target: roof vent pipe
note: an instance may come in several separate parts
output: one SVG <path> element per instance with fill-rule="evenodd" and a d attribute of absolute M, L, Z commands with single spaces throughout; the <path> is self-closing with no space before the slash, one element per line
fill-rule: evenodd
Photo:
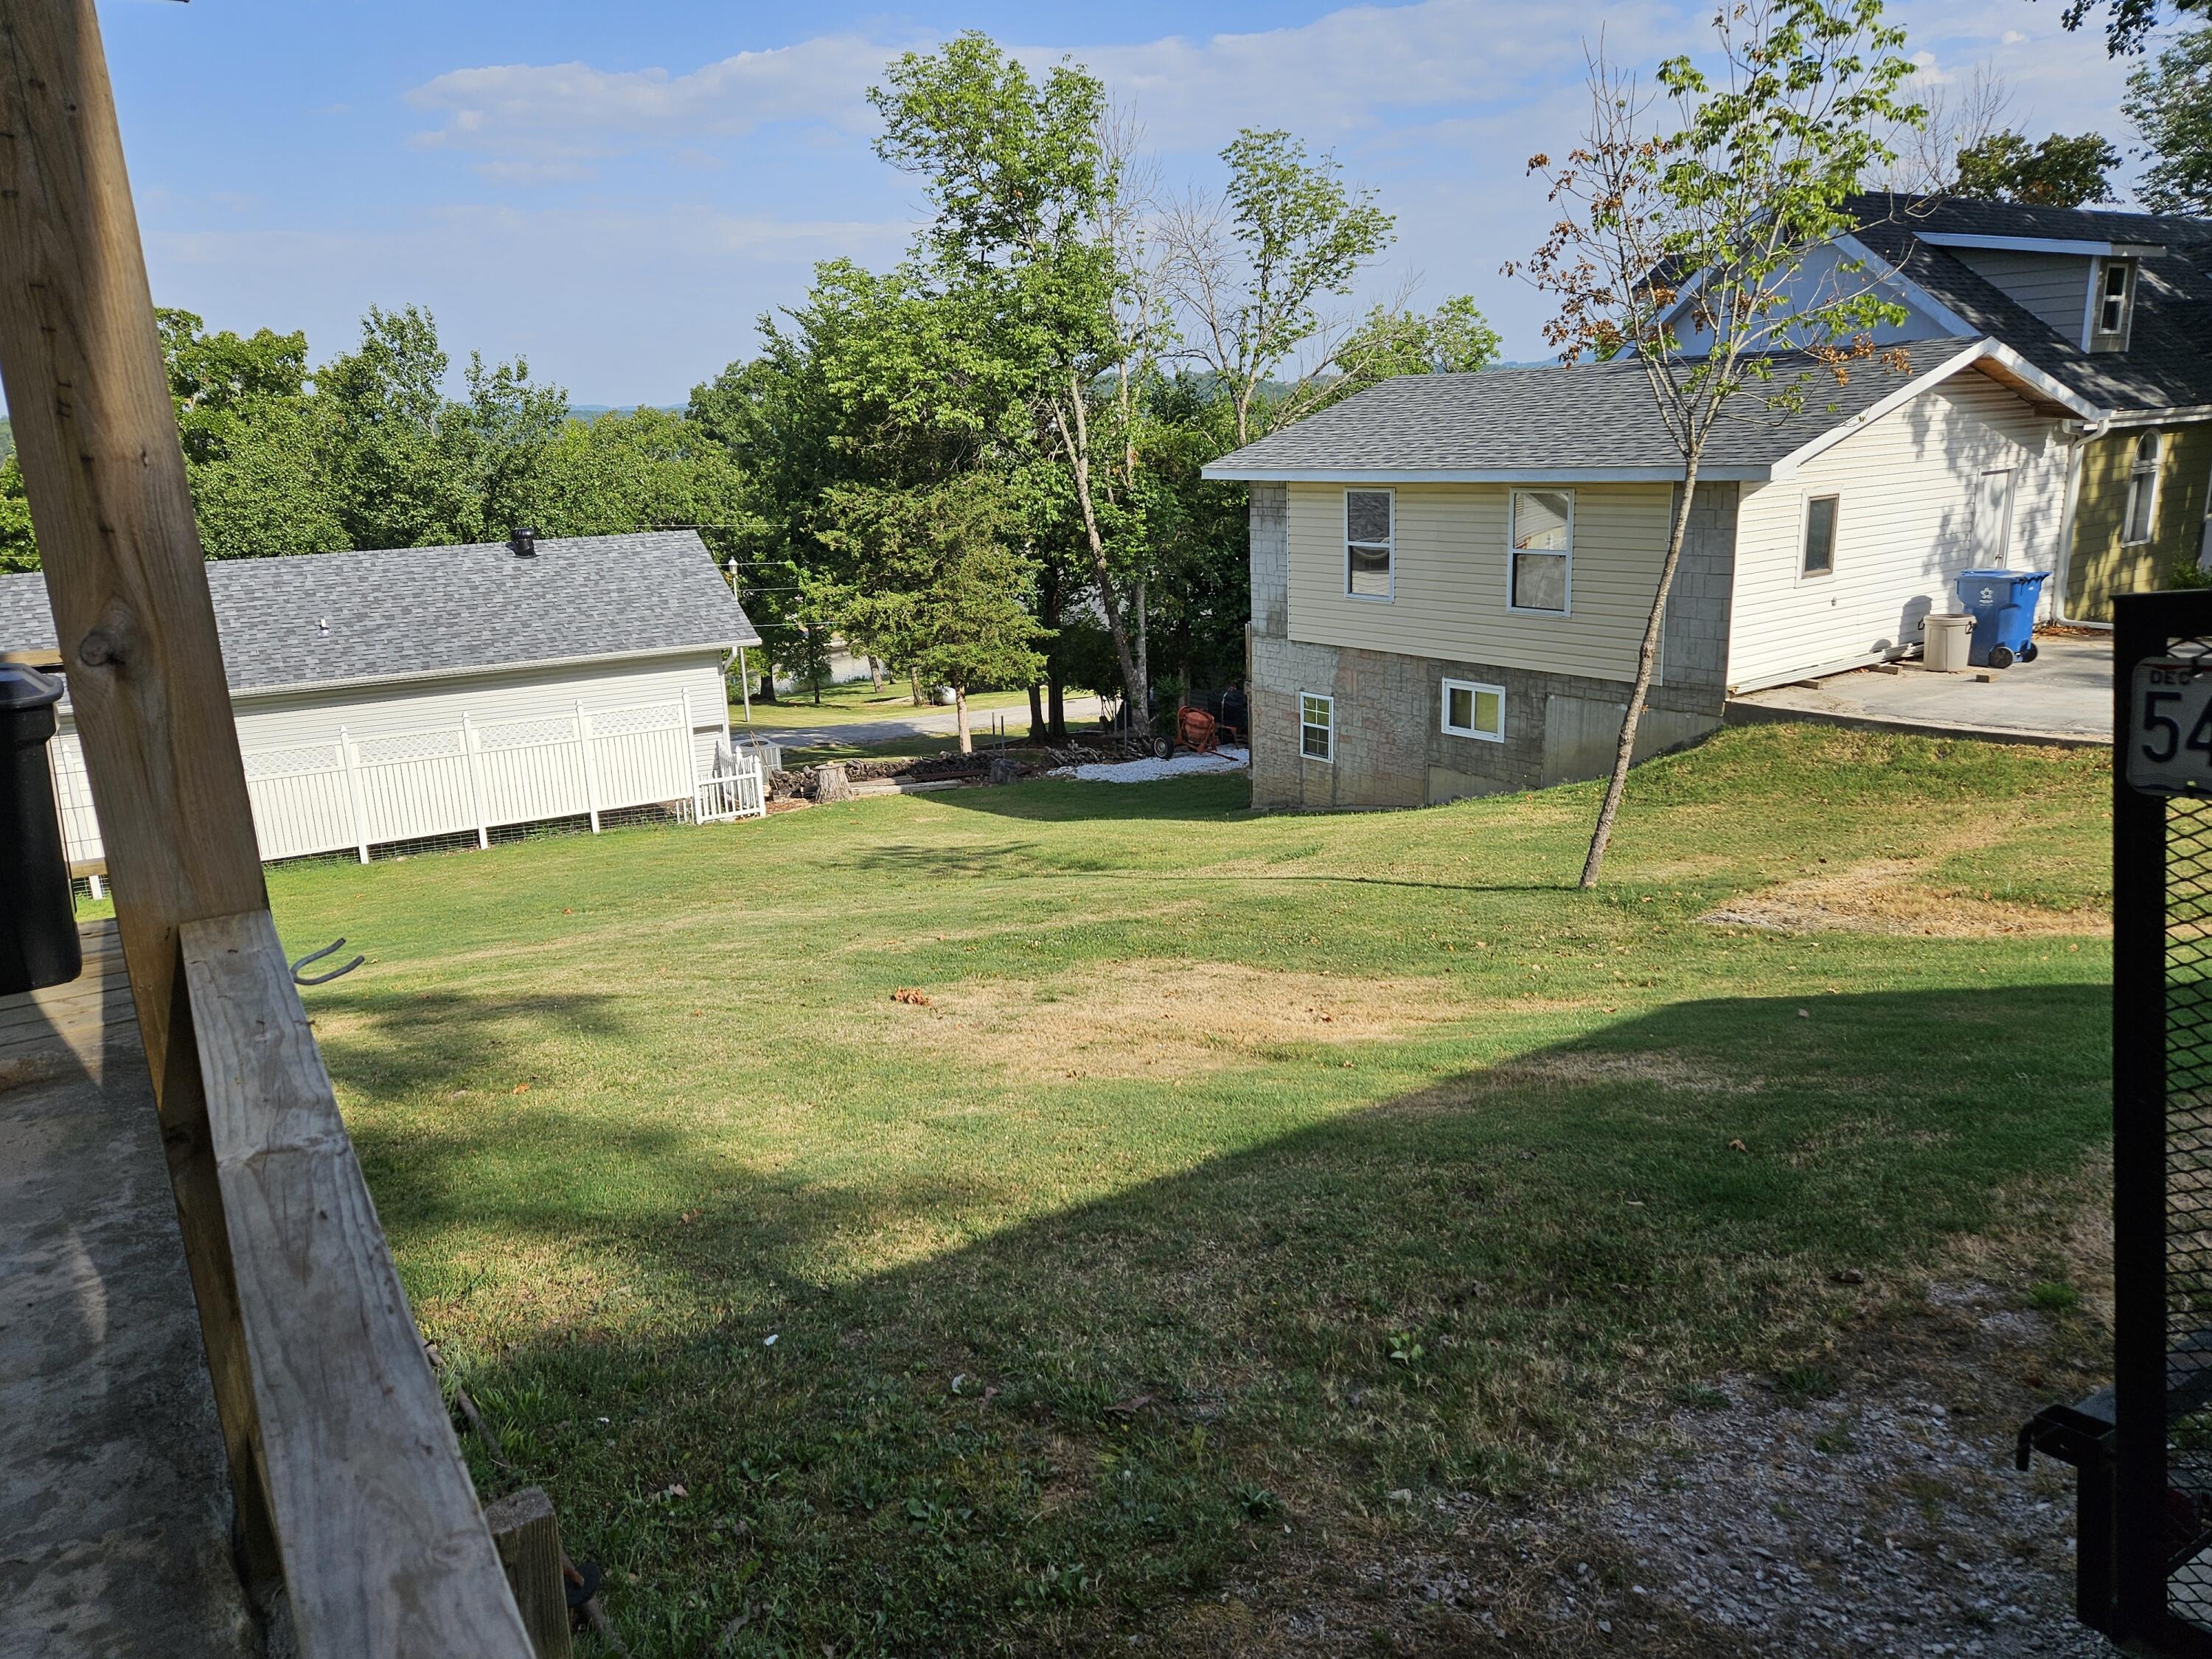
<path fill-rule="evenodd" d="M 533 527 L 515 527 L 510 532 L 509 546 L 514 555 L 518 557 L 534 557 L 537 553 L 537 530 Z"/>

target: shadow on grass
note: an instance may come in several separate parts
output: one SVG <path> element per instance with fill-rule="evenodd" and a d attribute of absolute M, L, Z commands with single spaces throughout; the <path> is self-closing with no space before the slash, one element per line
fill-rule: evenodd
<path fill-rule="evenodd" d="M 575 1546 L 622 1570 L 612 1600 L 636 1653 L 1051 1651 L 1161 1629 L 1237 1571 L 1261 1576 L 1286 1527 L 1336 1527 L 1396 1488 L 1559 1493 L 1605 1465 L 1616 1419 L 1681 1381 L 1815 1339 L 1835 1273 L 1909 1267 L 1952 1234 L 1989 1226 L 2008 1182 L 2067 1172 L 2108 1129 L 2108 991 L 2094 984 L 1681 1003 L 1243 1146 L 1234 1118 L 1297 1085 L 1353 1095 L 1337 1048 L 1313 1059 L 1327 1085 L 1288 1064 L 1188 1079 L 1225 1106 L 1220 1152 L 1191 1168 L 1055 1210 L 1035 1198 L 1035 1160 L 938 1175 L 923 1167 L 860 1187 L 732 1170 L 678 1127 L 534 1125 L 548 1158 L 638 1163 L 672 1191 L 714 1191 L 692 1213 L 578 1214 L 555 1185 L 484 1178 L 506 1153 L 490 1121 L 403 1141 L 366 1132 L 380 1205 L 411 1261 L 438 1258 L 441 1236 L 500 1237 L 522 1255 L 580 1235 L 702 1308 L 653 1337 L 550 1316 L 523 1340 L 475 1351 L 467 1377 L 506 1437 L 514 1469 L 477 1464 L 486 1490 L 537 1481 L 552 1492 Z M 1109 1099 L 1037 1088 L 1036 1116 L 1172 1111 L 1154 1085 L 1131 1084 Z M 887 1268 L 864 1266 L 880 1235 L 915 1228 L 968 1242 Z"/>

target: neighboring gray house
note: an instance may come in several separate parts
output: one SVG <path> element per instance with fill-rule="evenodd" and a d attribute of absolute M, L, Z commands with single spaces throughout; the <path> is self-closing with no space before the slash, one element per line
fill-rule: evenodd
<path fill-rule="evenodd" d="M 730 755 L 725 659 L 760 640 L 696 532 L 684 531 L 580 538 L 462 545 L 212 562 L 206 568 L 264 859 L 472 835 L 481 842 L 504 827 L 690 800 Z M 0 654 L 64 667 L 41 575 L 0 576 Z M 88 871 L 102 856 L 67 705 L 55 756 L 72 862 Z"/>
<path fill-rule="evenodd" d="M 1249 483 L 1253 603 L 1249 654 L 1255 804 L 1271 808 L 1416 805 L 1600 775 L 1609 764 L 1664 550 L 1681 469 L 1637 363 L 1621 362 L 1394 379 L 1221 459 L 1205 476 Z M 2060 427 L 2097 414 L 2088 402 L 1994 340 L 1952 337 L 1911 342 L 1901 369 L 1869 360 L 1851 363 L 1844 385 L 1810 359 L 1780 363 L 1780 384 L 1806 374 L 1801 408 L 1742 394 L 1709 445 L 1639 747 L 1646 754 L 1689 741 L 1718 725 L 1727 694 L 1900 655 L 1930 609 L 1950 609 L 1952 576 L 1967 567 L 2051 564 L 2059 537 L 2065 471 Z"/>

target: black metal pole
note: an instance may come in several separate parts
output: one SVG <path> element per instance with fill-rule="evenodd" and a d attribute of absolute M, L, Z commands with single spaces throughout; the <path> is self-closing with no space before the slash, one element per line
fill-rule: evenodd
<path fill-rule="evenodd" d="M 2115 1564 L 2112 1635 L 2120 1640 L 2152 1637 L 2165 1621 L 2166 1608 L 2166 799 L 2130 787 L 2126 780 L 2135 665 L 2166 654 L 2175 633 L 2187 638 L 2195 628 L 2177 626 L 2176 594 L 2136 594 L 2115 599 L 2114 902 L 2113 1018 L 2115 1297 Z"/>

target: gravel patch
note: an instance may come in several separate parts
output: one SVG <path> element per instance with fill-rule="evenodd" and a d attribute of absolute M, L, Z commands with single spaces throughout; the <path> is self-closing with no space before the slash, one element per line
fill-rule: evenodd
<path fill-rule="evenodd" d="M 1590 1519 L 1634 1553 L 1650 1588 L 1697 1617 L 1752 1636 L 1753 1650 L 1892 1655 L 2112 1656 L 2118 1650 L 2071 1619 L 2074 1503 L 2071 1471 L 2042 1460 L 2026 1474 L 2013 1468 L 2009 1438 L 1962 1427 L 1942 1403 L 1888 1388 L 1804 1405 L 1785 1404 L 1762 1382 L 1723 1378 L 1709 1408 L 1677 1411 L 1666 1426 L 1676 1449 L 1618 1491 Z"/>

